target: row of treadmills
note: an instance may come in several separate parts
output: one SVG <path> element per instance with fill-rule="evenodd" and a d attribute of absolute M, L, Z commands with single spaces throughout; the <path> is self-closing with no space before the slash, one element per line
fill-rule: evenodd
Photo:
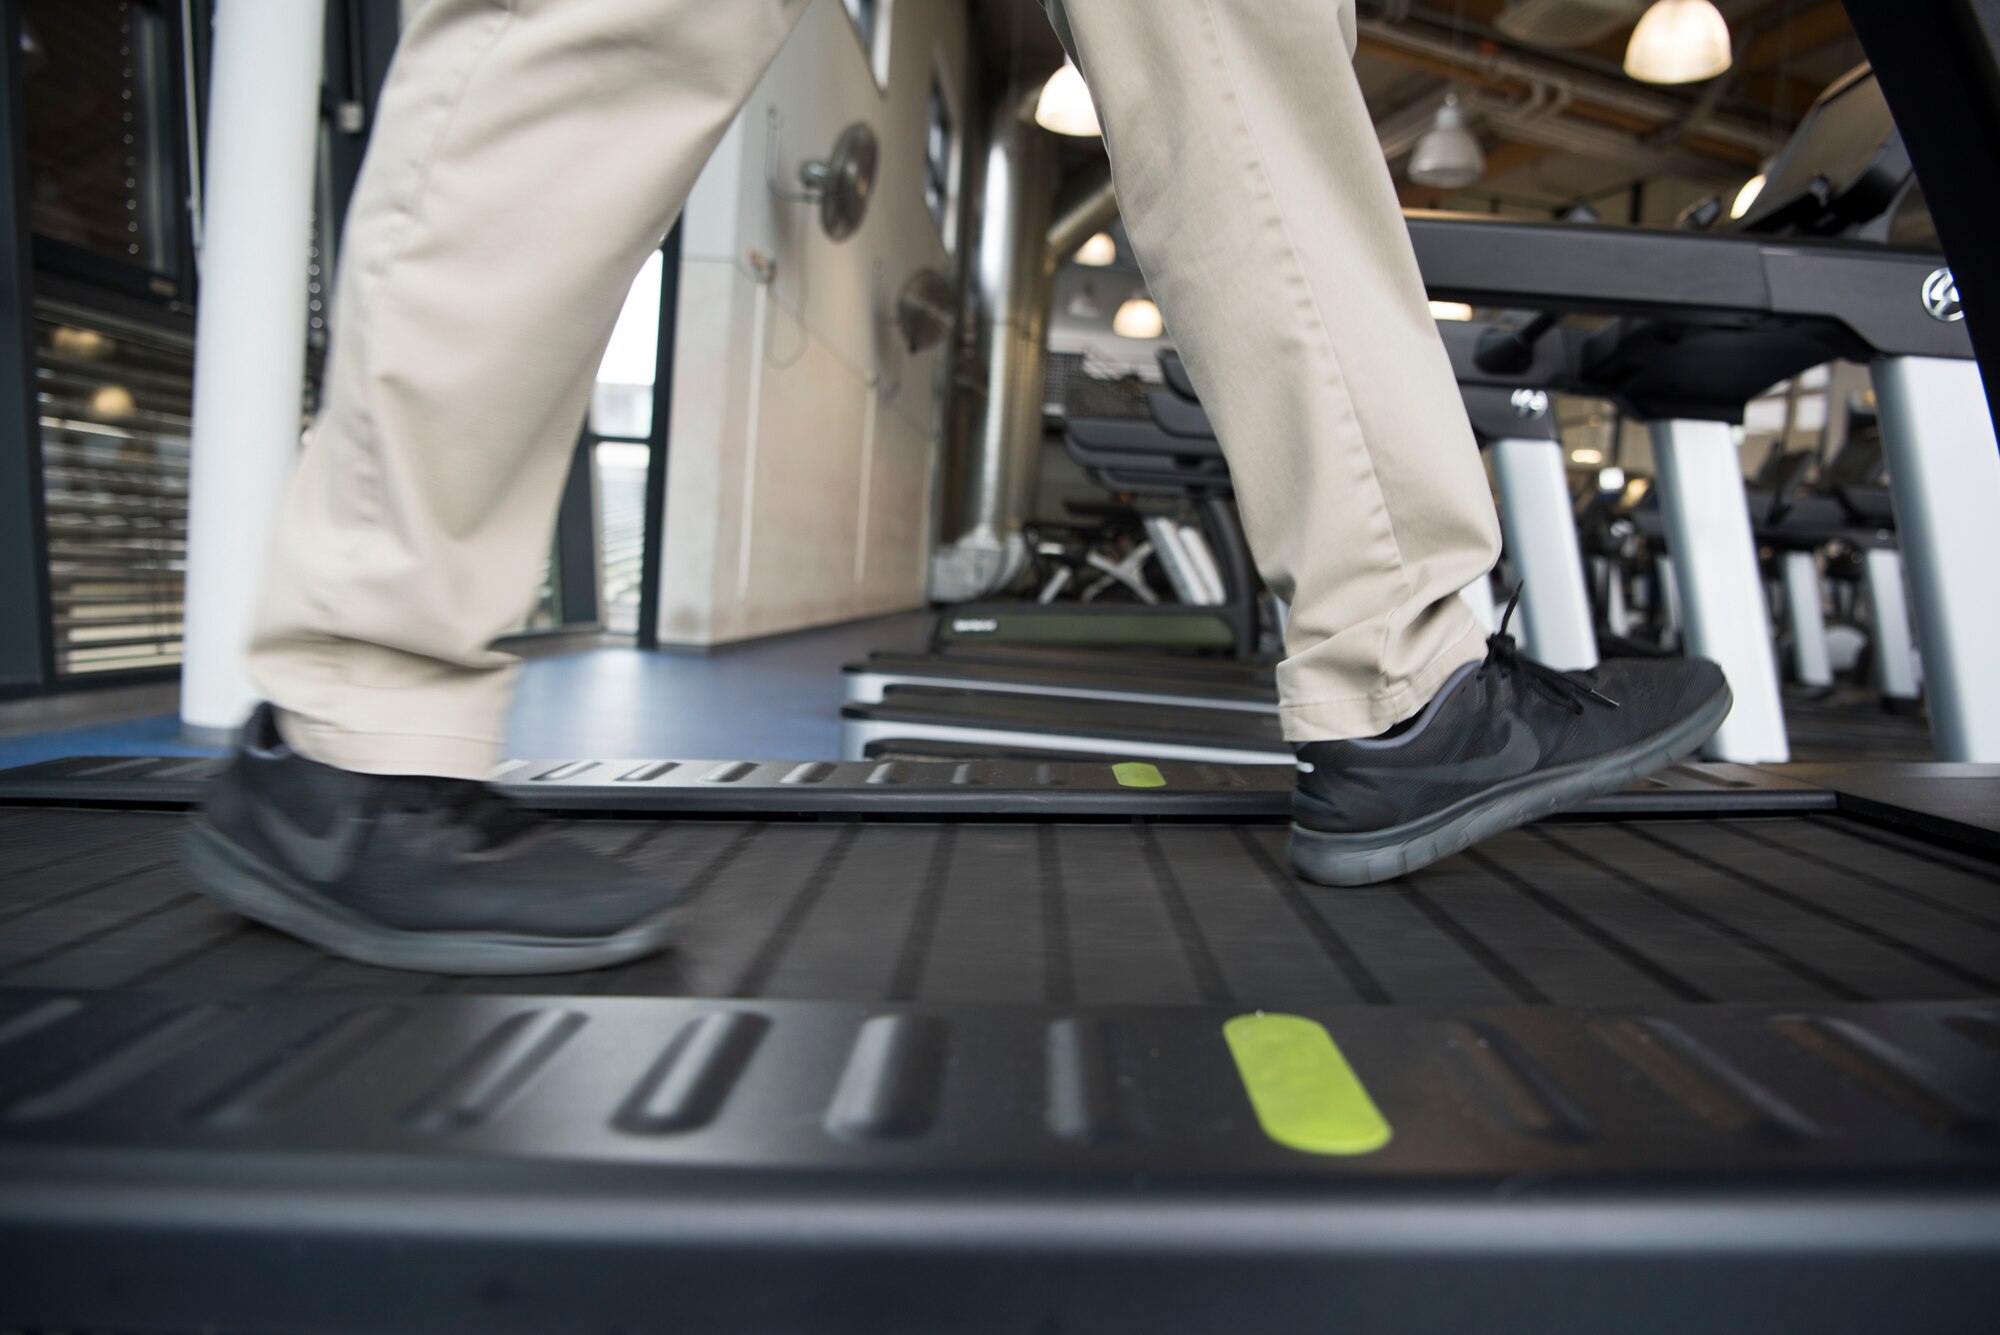
<path fill-rule="evenodd" d="M 689 892 L 672 952 L 593 975 L 440 979 L 346 963 L 228 914 L 181 877 L 171 852 L 213 760 L 70 757 L 0 774 L 0 1329 L 244 1335 L 573 1335 L 577 1332 L 1519 1331 L 1993 1331 L 2000 1306 L 2000 766 L 1975 764 L 1771 764 L 1763 731 L 1725 737 L 1755 762 L 1695 763 L 1383 885 L 1336 892 L 1294 880 L 1283 855 L 1292 773 L 1272 756 L 1271 677 L 1214 611 L 1130 609 L 1127 645 L 1174 616 L 1209 618 L 1178 651 L 1122 652 L 1111 675 L 1075 644 L 1088 613 L 1020 604 L 951 609 L 937 654 L 857 667 L 847 710 L 863 760 L 517 757 L 495 780 L 511 796 Z M 1561 447 L 1514 395 L 1596 394 L 1659 423 L 1664 535 L 1680 578 L 1688 646 L 1723 659 L 1755 724 L 1772 649 L 1729 417 L 1767 384 L 1835 355 L 1873 360 L 1937 748 L 1948 761 L 1999 761 L 1989 567 L 2000 457 L 1961 325 L 1932 317 L 1922 299 L 1938 257 L 1836 239 L 1658 232 L 1415 215 L 1408 226 L 1434 297 L 1511 310 L 1586 310 L 1613 318 L 1591 329 L 1505 322 L 1452 335 L 1469 406 L 1490 437 L 1531 649 L 1560 626 L 1567 595 L 1535 562 L 1580 563 L 1569 525 L 1537 545 L 1536 506 L 1554 506 Z M 1125 490 L 1168 486 L 1227 503 L 1191 394 L 1169 379 L 1152 422 L 1072 425 L 1073 445 Z M 1815 167 L 1817 219 L 1853 171 Z M 1043 647 L 982 647 L 1021 616 Z M 1003 699 L 1009 726 L 970 721 Z"/>
<path fill-rule="evenodd" d="M 1984 687 L 2000 648 L 2000 620 L 1986 610 L 1980 475 L 1990 471 L 1970 345 L 1952 310 L 1925 307 L 1950 276 L 1941 259 L 1862 242 L 1799 247 L 1770 238 L 1874 236 L 1907 195 L 1913 178 L 1876 84 L 1865 67 L 1832 86 L 1777 164 L 1759 204 L 1725 236 L 1522 228 L 1513 254 L 1480 254 L 1481 297 L 1525 314 L 1441 325 L 1475 431 L 1492 458 L 1510 573 L 1525 592 L 1518 633 L 1530 655 L 1568 670 L 1596 664 L 1603 622 L 1589 591 L 1552 396 L 1575 393 L 1607 398 L 1651 426 L 1657 476 L 1652 507 L 1638 517 L 1667 548 L 1678 644 L 1724 665 L 1738 704 L 1707 752 L 1715 760 L 1782 763 L 1790 753 L 1761 548 L 1783 569 L 1782 613 L 1795 679 L 1817 688 L 1832 685 L 1817 551 L 1838 540 L 1862 552 L 1882 695 L 1914 709 L 1923 663 L 1939 759 L 2000 760 L 2000 696 Z M 845 670 L 843 758 L 1106 755 L 1247 764 L 1287 762 L 1269 666 L 1253 656 L 1261 594 L 1230 505 L 1226 460 L 1184 366 L 1165 352 L 1146 418 L 1068 418 L 1063 441 L 1073 460 L 1114 493 L 1181 496 L 1199 509 L 1226 586 L 1222 605 L 1118 609 L 990 603 L 945 608 L 932 653 L 879 655 Z M 1748 506 L 1731 427 L 1765 387 L 1840 355 L 1871 363 L 1883 406 L 1882 433 L 1898 488 L 1846 486 L 1822 495 L 1802 494 L 1796 467 Z M 1412 223 L 1428 279 L 1463 262 L 1449 226 Z M 1687 247 L 1705 248 L 1703 282 L 1648 283 Z M 1077 656 L 1098 628 L 1098 645 L 1146 645 L 1166 653 Z M 1494 590 L 1482 579 L 1465 594 L 1491 628 Z M 1557 321 L 1563 307 L 1617 317 L 1590 329 Z M 1493 289 L 1501 273 L 1516 287 L 1503 298 Z M 1229 657 L 1190 655 L 1219 644 Z"/>

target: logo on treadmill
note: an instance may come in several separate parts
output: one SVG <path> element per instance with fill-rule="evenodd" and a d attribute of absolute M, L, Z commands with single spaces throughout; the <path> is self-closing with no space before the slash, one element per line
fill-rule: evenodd
<path fill-rule="evenodd" d="M 997 619 L 989 618 L 960 618 L 953 621 L 952 629 L 955 633 L 966 634 L 993 633 L 998 631 L 999 623 Z"/>
<path fill-rule="evenodd" d="M 1511 395 L 1512 408 L 1517 417 L 1526 420 L 1537 420 L 1547 415 L 1549 407 L 1549 395 L 1542 390 L 1529 388 L 1518 388 Z"/>
<path fill-rule="evenodd" d="M 1924 307 L 1933 318 L 1942 322 L 1958 322 L 1964 318 L 1964 309 L 1952 270 L 1948 267 L 1940 267 L 1929 274 L 1923 284 L 1921 296 Z"/>

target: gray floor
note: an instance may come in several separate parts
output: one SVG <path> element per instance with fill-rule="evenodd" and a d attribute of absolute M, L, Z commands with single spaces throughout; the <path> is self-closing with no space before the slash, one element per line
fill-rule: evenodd
<path fill-rule="evenodd" d="M 791 634 L 706 653 L 647 652 L 620 645 L 528 658 L 508 728 L 507 754 L 530 758 L 609 757 L 776 760 L 836 759 L 839 754 L 840 667 L 875 650 L 913 651 L 927 644 L 930 616 L 910 613 Z M 0 738 L 0 769 L 74 755 L 202 755 L 214 752 L 182 743 L 174 713 L 163 712 Z"/>
<path fill-rule="evenodd" d="M 786 760 L 836 759 L 839 755 L 840 667 L 875 650 L 916 651 L 928 642 L 929 614 L 910 613 L 785 635 L 707 653 L 643 652 L 623 644 L 592 643 L 570 652 L 571 640 L 519 646 L 529 655 L 508 729 L 507 754 L 524 758 L 644 758 Z M 1886 715 L 1869 692 L 1846 689 L 1833 699 L 1815 702 L 1791 693 L 1785 701 L 1795 760 L 1926 760 L 1933 755 L 1923 719 Z M 212 751 L 183 744 L 169 695 L 144 717 L 114 717 L 0 738 L 0 769 L 75 755 L 212 755 Z"/>
<path fill-rule="evenodd" d="M 527 663 L 509 725 L 509 754 L 525 757 L 658 757 L 769 760 L 838 759 L 839 750 L 840 667 L 875 650 L 918 651 L 927 643 L 930 616 L 910 613 L 782 636 L 705 654 L 602 648 Z"/>

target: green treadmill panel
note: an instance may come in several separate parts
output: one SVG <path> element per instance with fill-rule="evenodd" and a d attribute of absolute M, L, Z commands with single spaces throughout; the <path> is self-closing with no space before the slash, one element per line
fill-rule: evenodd
<path fill-rule="evenodd" d="M 1308 1153 L 1334 1155 L 1368 1154 L 1389 1143 L 1392 1131 L 1324 1026 L 1299 1015 L 1258 1013 L 1236 1016 L 1224 1024 L 1223 1032 L 1265 1134 L 1282 1146 Z"/>

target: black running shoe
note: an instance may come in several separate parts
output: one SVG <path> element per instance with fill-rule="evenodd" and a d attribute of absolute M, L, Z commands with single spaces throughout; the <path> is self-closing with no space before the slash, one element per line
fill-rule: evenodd
<path fill-rule="evenodd" d="M 233 910 L 344 957 L 386 967 L 455 974 L 531 974 L 587 970 L 627 961 L 658 951 L 667 939 L 661 914 L 677 900 L 679 891 L 561 835 L 553 824 L 516 806 L 482 783 L 439 778 L 377 776 L 341 770 L 299 756 L 282 741 L 268 704 L 255 711 L 226 770 L 211 788 L 182 848 L 183 865 L 201 889 Z"/>
<path fill-rule="evenodd" d="M 1524 657 L 1504 633 L 1490 638 L 1487 659 L 1454 675 L 1420 715 L 1380 738 L 1300 744 L 1289 860 L 1300 876 L 1327 885 L 1362 886 L 1409 873 L 1497 833 L 1627 785 L 1693 754 L 1727 718 L 1733 699 L 1720 668 L 1702 659 L 1612 659 L 1587 672 L 1560 672 Z"/>

